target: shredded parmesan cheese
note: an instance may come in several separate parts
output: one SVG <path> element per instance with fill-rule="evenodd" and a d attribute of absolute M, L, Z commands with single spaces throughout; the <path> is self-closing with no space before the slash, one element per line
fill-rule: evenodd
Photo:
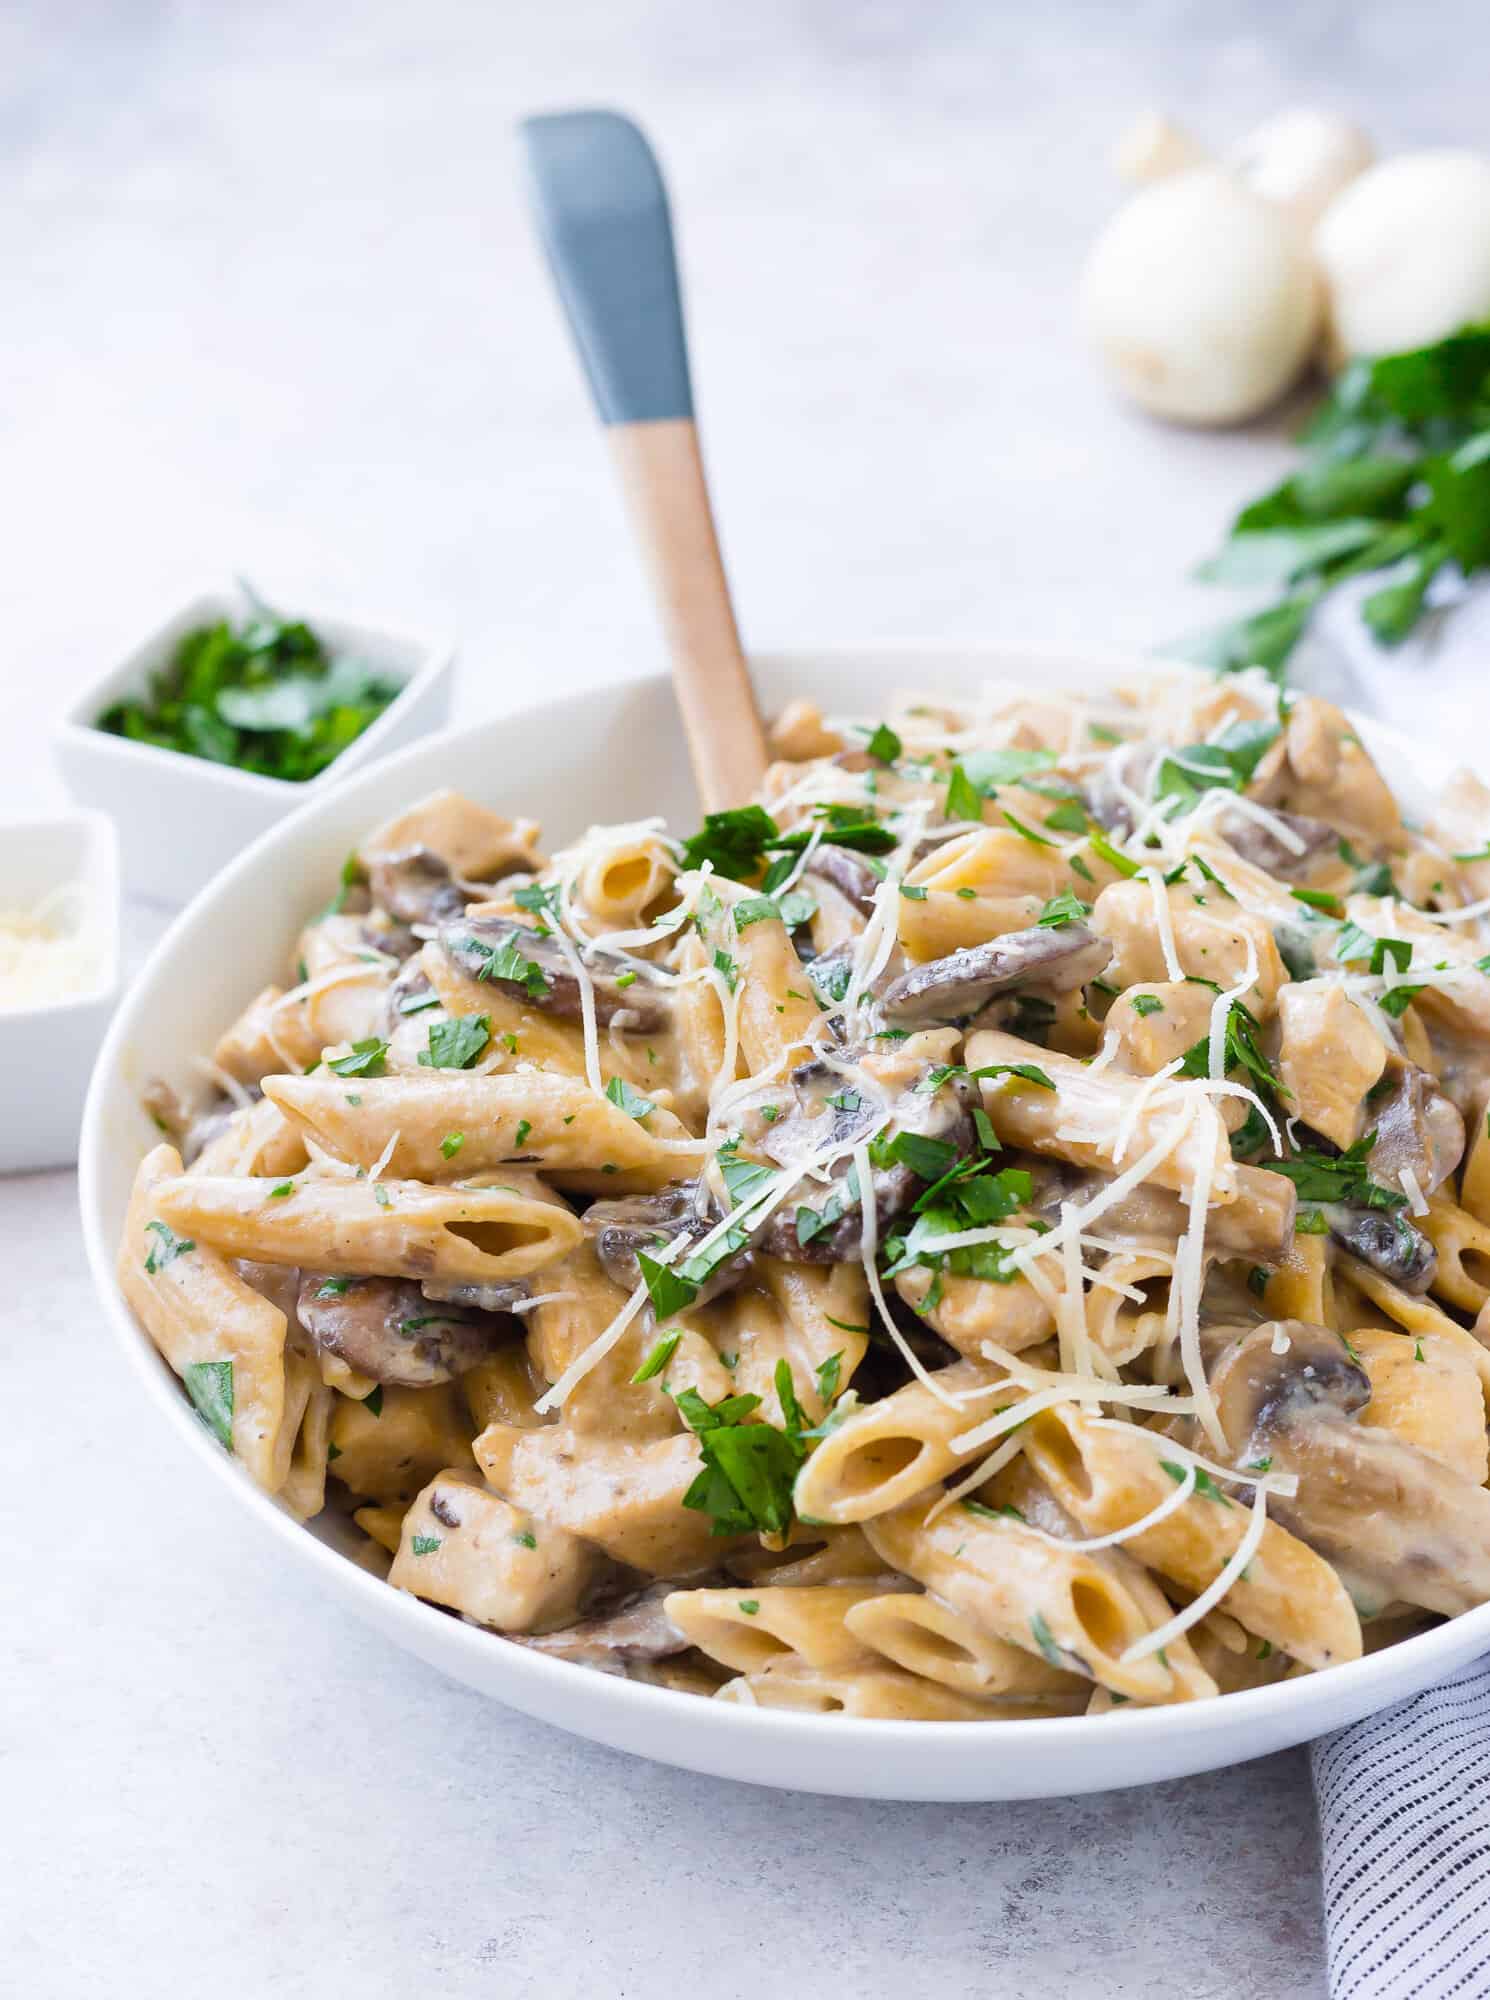
<path fill-rule="evenodd" d="M 0 1011 L 18 1011 L 83 997 L 97 988 L 103 976 L 102 955 L 97 940 L 82 927 L 82 889 L 70 883 L 29 908 L 0 911 Z M 72 905 L 72 921 L 64 921 L 60 913 Z"/>

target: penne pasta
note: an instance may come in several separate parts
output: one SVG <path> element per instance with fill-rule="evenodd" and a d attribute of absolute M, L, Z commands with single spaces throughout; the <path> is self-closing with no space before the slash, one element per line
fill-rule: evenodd
<path fill-rule="evenodd" d="M 583 1232 L 571 1211 L 521 1187 L 430 1187 L 416 1181 L 374 1181 L 310 1175 L 276 1184 L 262 1178 L 183 1176 L 162 1183 L 155 1192 L 156 1207 L 172 1226 L 194 1234 L 228 1254 L 295 1266 L 323 1264 L 343 1272 L 487 1284 L 528 1276 L 573 1248 Z"/>
<path fill-rule="evenodd" d="M 1440 789 L 1425 832 L 1408 823 L 1341 712 L 1250 671 L 1213 680 L 1169 669 L 1090 697 L 1019 685 L 897 697 L 862 721 L 792 705 L 758 797 L 685 828 L 586 825 L 581 800 L 551 859 L 534 823 L 440 790 L 367 831 L 266 984 L 223 1011 L 197 1093 L 153 1079 L 144 1101 L 168 1137 L 140 1163 L 118 1256 L 125 1297 L 215 1434 L 295 1519 L 356 1511 L 355 1560 L 434 1608 L 556 1657 L 695 1695 L 809 1715 L 989 1721 L 1087 1713 L 1121 1729 L 1123 1708 L 1202 1700 L 1329 1667 L 1490 1598 L 1490 915 L 1490 788 L 1468 778 Z"/>
<path fill-rule="evenodd" d="M 333 1157 L 370 1168 L 393 1143 L 387 1171 L 415 1179 L 437 1179 L 450 1169 L 444 1142 L 460 1132 L 459 1162 L 463 1173 L 534 1162 L 560 1186 L 596 1193 L 657 1189 L 699 1163 L 705 1150 L 660 1108 L 649 1113 L 656 1131 L 589 1088 L 582 1078 L 542 1073 L 477 1074 L 451 1070 L 415 1077 L 363 1080 L 350 1092 L 336 1079 L 319 1076 L 267 1078 L 265 1092 L 295 1126 Z"/>

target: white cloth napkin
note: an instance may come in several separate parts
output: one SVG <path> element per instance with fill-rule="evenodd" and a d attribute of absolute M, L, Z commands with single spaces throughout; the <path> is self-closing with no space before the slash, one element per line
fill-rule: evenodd
<path fill-rule="evenodd" d="M 1440 1685 L 1314 1743 L 1311 1751 L 1321 1830 L 1323 1891 L 1331 2000 L 1485 2000 L 1490 1994 L 1490 1658 L 1471 1665 Z"/>

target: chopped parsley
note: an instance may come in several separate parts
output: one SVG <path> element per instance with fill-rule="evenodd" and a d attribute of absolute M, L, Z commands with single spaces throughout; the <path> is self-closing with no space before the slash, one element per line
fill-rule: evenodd
<path fill-rule="evenodd" d="M 417 1557 L 425 1556 L 433 1553 L 441 1547 L 443 1538 L 415 1533 L 412 1538 L 411 1546 L 413 1555 Z"/>
<path fill-rule="evenodd" d="M 531 1122 L 524 1118 L 519 1120 L 514 1137 L 514 1142 L 516 1146 L 520 1147 L 525 1143 L 531 1132 L 532 1128 Z"/>
<path fill-rule="evenodd" d="M 1141 866 L 1115 847 L 1101 829 L 1094 827 L 1089 830 L 1087 838 L 1089 847 L 1098 857 L 1122 876 L 1130 879 L 1140 875 Z"/>
<path fill-rule="evenodd" d="M 880 722 L 869 736 L 866 746 L 869 755 L 882 763 L 892 764 L 902 755 L 903 746 L 901 738 L 888 724 Z"/>
<path fill-rule="evenodd" d="M 656 1108 L 654 1101 L 636 1092 L 623 1076 L 617 1075 L 611 1078 L 605 1089 L 605 1096 L 625 1114 L 638 1122 L 645 1120 Z"/>
<path fill-rule="evenodd" d="M 1045 816 L 1044 825 L 1048 831 L 1085 834 L 1089 828 L 1087 814 L 1080 800 L 1072 798 L 1059 801 L 1051 812 Z"/>
<path fill-rule="evenodd" d="M 1204 791 L 1221 788 L 1241 793 L 1253 776 L 1259 762 L 1279 736 L 1280 729 L 1274 722 L 1240 720 L 1231 724 L 1215 742 L 1192 744 L 1168 753 L 1161 761 L 1156 774 L 1153 795 L 1155 800 L 1174 799 L 1182 810 L 1193 806 Z"/>
<path fill-rule="evenodd" d="M 464 1132 L 456 1131 L 447 1134 L 440 1140 L 440 1149 L 444 1158 L 448 1161 L 454 1157 L 464 1143 Z"/>
<path fill-rule="evenodd" d="M 384 1392 L 382 1384 L 377 1384 L 369 1395 L 364 1398 L 361 1405 L 373 1418 L 380 1418 L 382 1413 L 384 1401 Z"/>
<path fill-rule="evenodd" d="M 1067 890 L 1045 902 L 1037 921 L 1037 927 L 1059 928 L 1069 924 L 1083 921 L 1092 914 L 1091 906 Z"/>
<path fill-rule="evenodd" d="M 1294 899 L 1329 916 L 1338 918 L 1343 914 L 1341 904 L 1338 897 L 1330 893 L 1299 887 L 1291 887 L 1289 892 Z"/>
<path fill-rule="evenodd" d="M 675 1329 L 658 1339 L 630 1379 L 632 1384 L 642 1384 L 654 1378 L 664 1370 L 676 1349 L 682 1337 L 681 1329 Z"/>
<path fill-rule="evenodd" d="M 768 845 L 780 832 L 772 816 L 757 804 L 706 815 L 702 829 L 683 845 L 683 869 L 699 869 L 708 861 L 717 874 L 741 881 L 758 871 Z"/>
<path fill-rule="evenodd" d="M 514 1543 L 525 1548 L 532 1550 L 537 1548 L 537 1538 L 531 1530 L 513 1531 L 511 1538 Z"/>
<path fill-rule="evenodd" d="M 1146 1017 L 1165 1011 L 1163 1002 L 1156 994 L 1138 993 L 1133 996 L 1131 1004 L 1133 1011 L 1141 1017 Z"/>
<path fill-rule="evenodd" d="M 807 1455 L 801 1409 L 793 1390 L 789 1365 L 783 1358 L 776 1366 L 775 1383 L 787 1425 L 782 1430 L 768 1423 L 748 1421 L 761 1404 L 759 1395 L 730 1395 L 711 1407 L 693 1388 L 674 1399 L 685 1422 L 698 1438 L 703 1467 L 683 1498 L 683 1506 L 710 1515 L 714 1535 L 751 1532 L 784 1533 L 792 1520 L 794 1479 Z"/>
<path fill-rule="evenodd" d="M 389 1044 L 378 1037 L 371 1037 L 352 1044 L 349 1054 L 328 1060 L 328 1068 L 338 1075 L 375 1077 L 385 1074 L 385 1061 Z"/>
<path fill-rule="evenodd" d="M 1178 1483 L 1183 1483 L 1188 1470 L 1194 1472 L 1196 1495 L 1212 1500 L 1228 1508 L 1232 1504 L 1209 1473 L 1201 1466 L 1192 1466 L 1161 1460 L 1161 1469 Z"/>
<path fill-rule="evenodd" d="M 1250 1079 L 1260 1095 L 1273 1102 L 1292 1095 L 1276 1075 L 1257 1045 L 1258 1021 L 1240 1001 L 1233 1001 L 1228 1010 L 1223 1040 L 1222 1071 L 1225 1076 L 1239 1069 Z M 1201 1038 L 1187 1050 L 1178 1075 L 1184 1078 L 1207 1077 L 1209 1073 L 1209 1035 Z"/>
<path fill-rule="evenodd" d="M 540 966 L 525 955 L 514 940 L 509 937 L 496 947 L 471 932 L 454 940 L 454 948 L 460 956 L 478 961 L 477 980 L 483 982 L 501 981 L 523 986 L 532 999 L 540 999 L 550 990 L 550 981 Z"/>
<path fill-rule="evenodd" d="M 947 1252 L 939 1248 L 939 1239 L 999 1225 L 1030 1201 L 1033 1184 L 1028 1170 L 1008 1168 L 993 1172 L 982 1158 L 974 1156 L 960 1161 L 922 1194 L 914 1205 L 910 1229 L 898 1227 L 885 1243 L 885 1277 L 891 1277 L 914 1266 L 1007 1284 L 1016 1276 L 1007 1268 L 1010 1252 L 997 1241 L 960 1245 Z"/>
<path fill-rule="evenodd" d="M 1405 1207 L 1407 1196 L 1382 1186 L 1370 1178 L 1367 1163 L 1378 1134 L 1373 1130 L 1338 1156 L 1304 1148 L 1289 1159 L 1261 1161 L 1266 1170 L 1284 1175 L 1294 1182 L 1300 1199 L 1308 1202 L 1341 1203 L 1383 1210 Z"/>
<path fill-rule="evenodd" d="M 163 1221 L 152 1219 L 146 1223 L 147 1236 L 153 1233 L 158 1241 L 148 1245 L 144 1268 L 146 1274 L 153 1275 L 177 1258 L 194 1250 L 196 1246 L 194 1240 L 179 1238 Z"/>
<path fill-rule="evenodd" d="M 1047 1623 L 1039 1612 L 1035 1612 L 1030 1619 L 1031 1632 L 1041 1653 L 1050 1665 L 1059 1667 L 1065 1664 L 1061 1651 L 1054 1640 Z"/>
<path fill-rule="evenodd" d="M 420 1066 L 458 1070 L 472 1067 L 482 1053 L 490 1037 L 491 1023 L 487 1015 L 455 1017 L 429 1026 L 427 1049 L 418 1053 Z"/>
<path fill-rule="evenodd" d="M 234 1407 L 234 1369 L 231 1360 L 186 1363 L 182 1371 L 182 1379 L 188 1395 L 200 1418 L 224 1446 L 231 1450 Z"/>

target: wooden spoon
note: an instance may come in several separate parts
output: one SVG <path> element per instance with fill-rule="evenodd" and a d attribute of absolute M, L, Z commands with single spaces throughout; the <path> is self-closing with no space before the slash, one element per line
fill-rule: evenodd
<path fill-rule="evenodd" d="M 666 191 L 651 147 L 637 126 L 613 111 L 580 111 L 538 116 L 521 125 L 537 224 L 601 420 L 607 428 L 628 506 L 641 541 L 661 615 L 695 777 L 706 810 L 739 805 L 757 789 L 766 765 L 765 739 L 722 565 L 694 419 L 680 294 Z"/>

